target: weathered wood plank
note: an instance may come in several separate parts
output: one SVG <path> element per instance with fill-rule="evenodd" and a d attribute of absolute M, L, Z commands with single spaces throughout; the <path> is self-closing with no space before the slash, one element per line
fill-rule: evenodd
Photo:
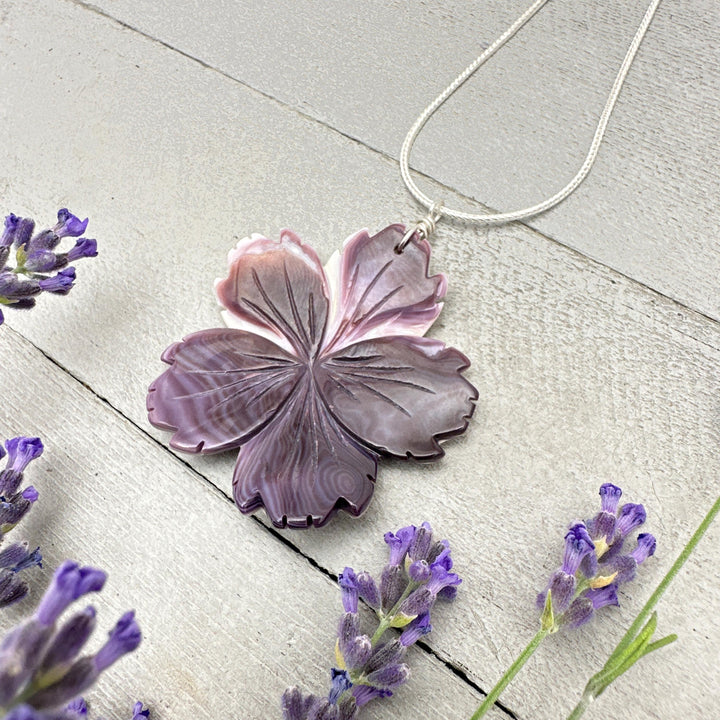
<path fill-rule="evenodd" d="M 433 334 L 467 352 L 475 364 L 470 375 L 482 392 L 477 416 L 467 437 L 450 443 L 448 458 L 432 467 L 394 463 L 383 468 L 373 504 L 361 522 L 342 519 L 321 531 L 287 536 L 327 569 L 382 560 L 375 541 L 384 530 L 428 517 L 457 546 L 458 566 L 466 581 L 462 599 L 432 645 L 487 688 L 525 642 L 537 622 L 532 600 L 558 559 L 561 530 L 568 519 L 594 511 L 596 485 L 609 478 L 625 485 L 629 499 L 645 501 L 662 551 L 644 572 L 645 583 L 623 598 L 623 609 L 550 649 L 523 673 L 504 700 L 525 718 L 551 718 L 566 709 L 690 533 L 717 490 L 717 410 L 720 334 L 716 325 L 525 229 L 513 228 L 490 232 L 447 230 L 438 235 L 436 267 L 450 275 L 449 301 Z M 273 235 L 284 224 L 294 227 L 326 257 L 351 230 L 366 224 L 377 229 L 408 207 L 391 162 L 212 72 L 81 8 L 47 2 L 30 11 L 12 6 L 0 39 L 0 87 L 23 94 L 24 113 L 7 113 L 2 173 L 8 209 L 40 215 L 63 203 L 92 216 L 91 230 L 101 240 L 101 256 L 80 266 L 78 287 L 66 299 L 43 298 L 37 313 L 10 315 L 10 324 L 162 442 L 168 435 L 147 428 L 144 411 L 144 389 L 160 370 L 159 351 L 182 335 L 220 322 L 210 286 L 224 270 L 225 253 L 237 237 L 258 229 Z M 716 529 L 672 590 L 678 606 L 663 606 L 664 622 L 683 636 L 683 643 L 635 674 L 602 700 L 606 715 L 641 718 L 656 710 L 661 718 L 713 715 L 720 701 L 706 690 L 720 685 L 715 659 L 719 632 L 706 624 L 720 606 L 716 577 Z M 191 459 L 194 466 L 225 492 L 229 491 L 232 457 Z M 471 257 L 466 250 L 468 235 L 479 244 Z M 252 521 L 237 517 L 237 528 Z"/>
<path fill-rule="evenodd" d="M 470 3 L 459 0 L 416 3 L 307 0 L 267 4 L 212 1 L 203 4 L 201 17 L 194 1 L 97 0 L 103 11 L 396 158 L 403 138 L 419 111 L 529 4 L 528 0 Z M 720 268 L 717 240 L 720 152 L 716 138 L 720 74 L 716 50 L 720 43 L 720 6 L 711 0 L 662 3 L 625 87 L 596 166 L 587 182 L 564 205 L 531 223 L 546 234 L 714 318 L 720 318 L 717 278 Z M 646 0 L 599 2 L 557 2 L 548 4 L 519 36 L 471 80 L 429 124 L 418 141 L 413 165 L 436 179 L 501 211 L 528 206 L 558 191 L 579 169 L 616 71 L 646 7 Z M 461 236 L 465 248 L 472 235 Z"/>
<path fill-rule="evenodd" d="M 89 692 L 97 713 L 123 719 L 137 697 L 151 706 L 156 720 L 239 718 L 280 718 L 279 698 L 286 686 L 297 683 L 318 692 L 326 691 L 328 671 L 334 657 L 334 635 L 341 609 L 338 591 L 330 580 L 254 521 L 241 522 L 228 500 L 48 360 L 32 346 L 5 327 L 0 344 L 0 366 L 13 374 L 14 389 L 4 392 L 0 413 L 0 437 L 33 432 L 45 439 L 46 451 L 27 473 L 42 498 L 16 533 L 41 546 L 46 568 L 35 574 L 34 598 L 38 597 L 53 568 L 67 556 L 109 571 L 107 590 L 92 601 L 99 609 L 99 638 L 126 609 L 135 607 L 145 638 L 138 652 L 108 671 L 97 691 Z M 392 715 L 399 718 L 416 718 L 428 712 L 435 717 L 468 716 L 479 702 L 479 695 L 428 653 L 416 649 L 409 658 L 417 674 L 392 700 Z M 2 613 L 5 628 L 33 604 L 31 600 Z M 380 704 L 368 706 L 367 717 L 381 719 L 389 711 Z M 439 610 L 438 627 L 453 610 L 448 607 Z M 508 716 L 497 711 L 496 720 Z"/>

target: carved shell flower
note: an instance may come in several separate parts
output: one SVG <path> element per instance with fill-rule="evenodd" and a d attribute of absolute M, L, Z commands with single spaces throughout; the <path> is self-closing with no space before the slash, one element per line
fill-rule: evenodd
<path fill-rule="evenodd" d="M 213 453 L 241 447 L 233 475 L 234 497 L 241 512 L 250 513 L 263 506 L 275 526 L 323 525 L 338 508 L 359 516 L 372 496 L 379 455 L 433 459 L 444 454 L 438 440 L 465 431 L 478 391 L 460 374 L 470 363 L 462 353 L 424 335 L 441 310 L 447 282 L 443 275 L 427 276 L 430 248 L 426 241 L 412 240 L 401 255 L 394 250 L 405 230 L 402 225 L 391 225 L 372 237 L 364 230 L 351 236 L 323 269 L 315 251 L 286 229 L 277 241 L 257 235 L 241 240 L 229 256 L 229 276 L 217 282 L 216 291 L 228 328 L 199 331 L 168 347 L 161 359 L 171 366 L 149 387 L 147 406 L 152 424 L 174 432 L 169 444 L 189 453 Z"/>

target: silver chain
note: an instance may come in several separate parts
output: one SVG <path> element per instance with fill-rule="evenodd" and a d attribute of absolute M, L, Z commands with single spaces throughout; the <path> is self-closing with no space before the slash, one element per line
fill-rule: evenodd
<path fill-rule="evenodd" d="M 612 112 L 627 74 L 661 0 L 652 0 L 633 38 L 615 80 L 601 115 L 588 153 L 579 171 L 567 185 L 551 197 L 537 204 L 515 211 L 483 214 L 464 212 L 446 207 L 440 202 L 434 200 L 421 191 L 411 177 L 409 165 L 410 155 L 414 142 L 427 121 L 448 98 L 459 88 L 491 57 L 509 40 L 549 1 L 537 0 L 474 61 L 422 112 L 410 129 L 403 143 L 400 154 L 400 168 L 403 181 L 414 198 L 431 212 L 429 217 L 415 224 L 408 232 L 414 231 L 427 238 L 438 220 L 442 217 L 452 218 L 466 222 L 496 225 L 522 220 L 547 211 L 568 197 L 587 177 L 595 161 Z"/>

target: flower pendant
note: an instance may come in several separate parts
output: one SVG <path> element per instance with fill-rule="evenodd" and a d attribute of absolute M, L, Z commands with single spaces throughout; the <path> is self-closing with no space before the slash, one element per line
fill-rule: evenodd
<path fill-rule="evenodd" d="M 402 225 L 392 225 L 371 237 L 365 229 L 350 237 L 323 269 L 315 251 L 286 229 L 277 241 L 257 235 L 243 239 L 229 254 L 229 276 L 217 282 L 216 290 L 227 328 L 199 331 L 170 346 L 161 357 L 170 367 L 150 385 L 147 401 L 150 423 L 173 432 L 170 446 L 191 453 L 213 453 L 241 447 L 234 472 L 234 500 L 245 514 L 264 507 L 273 525 L 299 527 L 324 524 L 338 508 L 359 516 L 372 496 L 379 455 L 435 459 L 444 454 L 438 440 L 464 432 L 474 409 L 478 391 L 460 374 L 470 363 L 462 353 L 424 335 L 439 314 L 447 284 L 444 275 L 427 276 L 430 250 L 428 242 L 414 238 L 400 255 L 394 250 L 406 231 Z"/>

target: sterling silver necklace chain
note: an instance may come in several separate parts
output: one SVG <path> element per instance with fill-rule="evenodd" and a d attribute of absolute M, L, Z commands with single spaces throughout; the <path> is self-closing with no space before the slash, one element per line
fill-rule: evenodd
<path fill-rule="evenodd" d="M 549 0 L 536 0 L 524 13 L 477 58 L 439 95 L 425 108 L 410 129 L 404 140 L 400 154 L 400 168 L 403 181 L 415 200 L 429 210 L 428 215 L 411 226 L 397 249 L 400 253 L 415 232 L 427 239 L 434 231 L 437 221 L 443 217 L 489 226 L 519 221 L 535 216 L 552 208 L 569 196 L 587 177 L 595 161 L 611 115 L 629 70 L 661 0 L 652 0 L 636 32 L 620 67 L 602 112 L 587 155 L 580 169 L 567 185 L 550 197 L 532 206 L 509 212 L 485 213 L 471 213 L 452 209 L 426 195 L 417 185 L 411 176 L 409 164 L 410 156 L 415 140 L 431 116 L 489 59 L 521 29 Z"/>

